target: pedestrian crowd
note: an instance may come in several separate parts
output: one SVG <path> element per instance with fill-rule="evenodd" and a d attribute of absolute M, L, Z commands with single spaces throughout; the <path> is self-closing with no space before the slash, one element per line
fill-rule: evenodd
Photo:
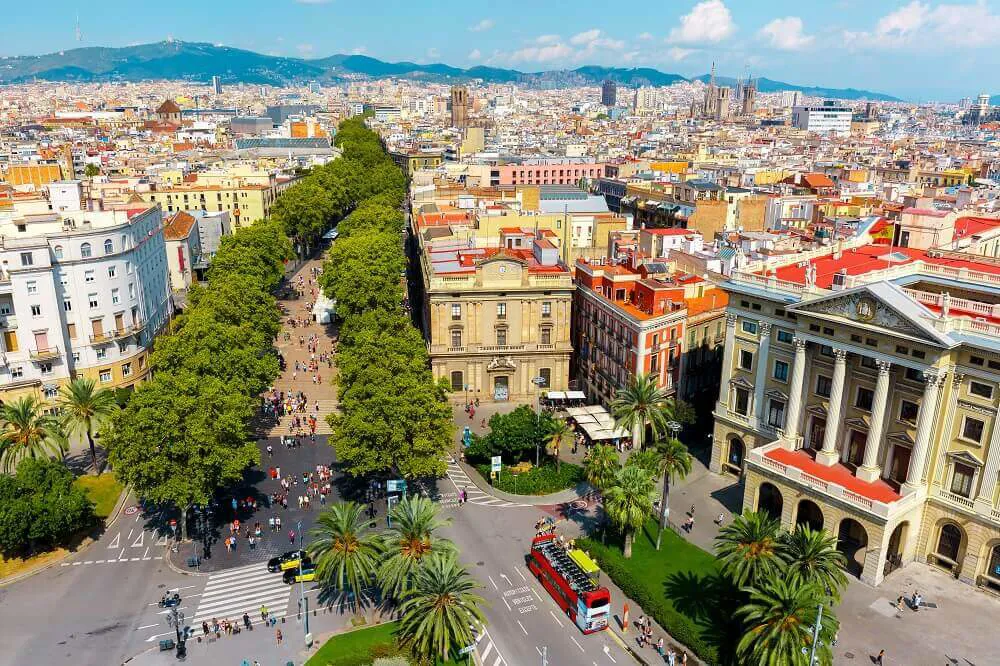
<path fill-rule="evenodd" d="M 688 662 L 688 656 L 686 651 L 676 652 L 673 646 L 667 646 L 665 639 L 661 636 L 654 640 L 653 635 L 652 619 L 641 615 L 636 622 L 638 633 L 636 640 L 639 648 L 651 647 L 668 666 L 686 666 Z"/>

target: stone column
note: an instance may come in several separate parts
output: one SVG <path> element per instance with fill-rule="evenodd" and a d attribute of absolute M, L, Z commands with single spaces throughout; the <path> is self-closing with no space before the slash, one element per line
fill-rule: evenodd
<path fill-rule="evenodd" d="M 730 382 L 733 370 L 733 361 L 735 345 L 735 333 L 737 318 L 736 314 L 726 314 L 726 328 L 721 373 L 719 403 L 717 410 L 721 413 L 729 407 L 730 401 Z"/>
<path fill-rule="evenodd" d="M 863 462 L 856 472 L 857 477 L 867 482 L 872 482 L 879 478 L 880 470 L 878 463 L 878 457 L 887 403 L 890 380 L 891 363 L 880 360 L 876 360 L 878 374 L 872 408 L 870 425 L 864 453 Z"/>
<path fill-rule="evenodd" d="M 988 515 L 994 508 L 994 498 L 1000 472 L 1000 418 L 995 418 L 984 468 L 980 476 L 980 487 L 975 501 L 979 512 Z"/>
<path fill-rule="evenodd" d="M 795 338 L 793 342 L 794 346 L 794 358 L 793 363 L 787 415 L 784 430 L 786 438 L 794 444 L 799 432 L 799 423 L 801 415 L 802 395 L 806 362 L 806 341 L 800 338 Z"/>
<path fill-rule="evenodd" d="M 915 441 L 910 460 L 904 490 L 912 492 L 918 489 L 921 484 L 926 461 L 930 448 L 935 422 L 938 415 L 937 406 L 939 390 L 945 380 L 945 374 L 932 369 L 924 372 L 925 387 L 919 411 Z"/>
<path fill-rule="evenodd" d="M 836 450 L 840 429 L 840 417 L 845 381 L 847 352 L 839 349 L 834 349 L 834 370 L 827 414 L 825 432 L 821 450 L 816 454 L 816 461 L 827 466 L 832 466 L 838 462 L 839 456 Z"/>
<path fill-rule="evenodd" d="M 757 366 L 755 375 L 754 396 L 754 407 L 753 412 L 756 416 L 758 426 L 766 423 L 766 408 L 764 394 L 768 374 L 769 358 L 770 335 L 772 327 L 770 323 L 759 322 L 759 345 L 757 355 Z"/>

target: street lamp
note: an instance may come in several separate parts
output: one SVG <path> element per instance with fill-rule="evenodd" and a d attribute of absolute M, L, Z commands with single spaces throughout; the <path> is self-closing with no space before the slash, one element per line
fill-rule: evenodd
<path fill-rule="evenodd" d="M 823 642 L 819 640 L 819 634 L 821 627 L 821 622 L 823 614 L 823 605 L 821 602 L 818 606 L 818 614 L 813 628 L 813 632 L 811 648 L 808 651 L 804 646 L 802 649 L 803 654 L 809 653 L 809 666 L 816 666 L 817 647 L 824 646 Z"/>
<path fill-rule="evenodd" d="M 183 642 L 181 636 L 181 632 L 184 625 L 185 614 L 176 607 L 172 607 L 166 617 L 168 625 L 175 629 L 175 632 L 178 645 Z"/>
<path fill-rule="evenodd" d="M 536 376 L 530 380 L 536 387 L 536 432 L 539 425 L 540 409 L 540 388 L 546 384 L 546 379 L 541 376 Z M 536 441 L 536 468 L 539 467 L 540 461 L 540 447 L 539 442 Z"/>
<path fill-rule="evenodd" d="M 299 563 L 300 602 L 300 607 L 304 608 L 304 641 L 309 644 L 308 598 L 304 592 L 303 567 L 304 554 L 301 553 L 303 544 L 302 523 L 300 519 L 297 523 L 297 528 L 299 539 L 300 552 Z"/>

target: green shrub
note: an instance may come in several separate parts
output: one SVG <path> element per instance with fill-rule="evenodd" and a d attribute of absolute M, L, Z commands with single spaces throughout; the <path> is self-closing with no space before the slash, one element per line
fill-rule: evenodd
<path fill-rule="evenodd" d="M 562 463 L 558 472 L 554 462 L 546 461 L 539 467 L 533 467 L 530 471 L 517 475 L 511 474 L 509 467 L 503 467 L 497 481 L 493 484 L 498 489 L 505 492 L 522 495 L 543 495 L 574 487 L 583 480 L 583 470 L 580 466 L 569 463 Z M 490 479 L 490 464 L 480 464 L 475 466 L 484 479 Z"/>
<path fill-rule="evenodd" d="M 604 573 L 608 575 L 627 597 L 635 601 L 649 614 L 677 641 L 684 644 L 708 664 L 719 664 L 719 655 L 716 647 L 707 643 L 702 635 L 702 629 L 691 619 L 668 605 L 660 594 L 656 593 L 635 577 L 622 553 L 590 538 L 577 539 L 577 547 L 587 551 L 598 563 Z"/>

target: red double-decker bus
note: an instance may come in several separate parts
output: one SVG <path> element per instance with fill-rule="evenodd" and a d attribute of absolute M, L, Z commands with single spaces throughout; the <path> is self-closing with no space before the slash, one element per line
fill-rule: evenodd
<path fill-rule="evenodd" d="M 610 592 L 599 584 L 599 569 L 586 553 L 577 549 L 567 549 L 561 545 L 553 533 L 533 538 L 530 554 L 527 558 L 528 567 L 560 607 L 573 621 L 583 633 L 588 634 L 605 629 L 608 625 L 610 610 Z"/>

